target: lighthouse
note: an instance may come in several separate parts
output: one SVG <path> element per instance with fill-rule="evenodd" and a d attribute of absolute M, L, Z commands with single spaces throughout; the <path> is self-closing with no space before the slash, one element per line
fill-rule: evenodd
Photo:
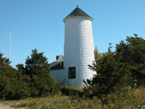
<path fill-rule="evenodd" d="M 93 18 L 91 17 L 82 10 L 77 6 L 68 16 L 63 19 L 63 21 L 65 25 L 64 47 L 64 57 L 58 56 L 56 56 L 56 61 L 52 62 L 50 65 L 50 73 L 52 78 L 53 76 L 56 78 L 57 82 L 62 82 L 62 80 L 65 80 L 65 84 L 66 82 L 67 84 L 77 88 L 78 89 L 84 88 L 85 84 L 83 81 L 84 78 L 85 82 L 87 79 L 92 79 L 94 75 L 98 74 L 95 72 L 97 71 L 92 71 L 89 67 L 88 65 L 92 65 L 95 61 L 94 54 L 94 42 L 93 37 L 92 24 Z"/>
<path fill-rule="evenodd" d="M 88 65 L 92 65 L 95 60 L 94 55 L 94 42 L 93 37 L 92 24 L 93 18 L 91 17 L 82 10 L 77 6 L 67 17 L 63 19 L 63 21 L 65 24 L 65 35 L 64 54 L 64 67 L 68 73 L 68 77 L 70 84 L 74 85 L 75 83 L 75 81 L 78 85 L 78 86 L 82 87 L 84 84 L 82 80 L 85 79 L 91 79 L 96 73 L 96 72 L 89 69 Z"/>

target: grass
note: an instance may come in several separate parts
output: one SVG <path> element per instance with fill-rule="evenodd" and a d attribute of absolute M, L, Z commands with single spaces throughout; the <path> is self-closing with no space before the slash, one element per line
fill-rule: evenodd
<path fill-rule="evenodd" d="M 49 95 L 51 96 L 36 98 L 29 98 L 21 100 L 13 101 L 3 101 L 1 102 L 6 103 L 10 102 L 13 103 L 22 102 L 16 105 L 12 105 L 13 108 L 18 109 L 16 108 L 26 107 L 26 109 L 101 109 L 105 108 L 104 109 L 140 109 L 142 108 L 137 108 L 137 106 L 141 105 L 141 104 L 145 103 L 145 87 L 138 87 L 137 89 L 127 90 L 121 93 L 111 93 L 109 96 L 109 103 L 107 107 L 105 104 L 103 108 L 102 108 L 101 101 L 96 97 L 92 98 L 94 99 L 85 98 L 84 96 L 81 98 L 77 96 L 77 95 L 73 97 L 71 96 L 66 96 L 61 94 L 61 92 L 60 92 L 54 96 Z M 72 88 L 71 86 L 67 85 L 63 86 Z M 145 108 L 145 104 L 144 104 L 144 108 Z M 75 87 L 74 87 L 75 89 L 77 88 Z M 89 92 L 88 89 L 87 92 Z M 82 91 L 84 90 L 79 90 Z M 91 94 L 91 91 L 90 92 Z"/>

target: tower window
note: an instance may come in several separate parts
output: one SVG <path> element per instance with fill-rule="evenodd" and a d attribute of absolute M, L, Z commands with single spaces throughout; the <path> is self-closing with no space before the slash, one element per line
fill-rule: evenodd
<path fill-rule="evenodd" d="M 74 67 L 69 67 L 68 72 L 68 78 L 71 79 L 76 78 L 76 68 Z"/>

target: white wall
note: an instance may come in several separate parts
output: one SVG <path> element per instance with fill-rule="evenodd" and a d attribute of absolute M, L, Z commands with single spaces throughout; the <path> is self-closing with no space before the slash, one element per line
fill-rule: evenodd
<path fill-rule="evenodd" d="M 92 78 L 96 73 L 96 72 L 89 69 L 88 64 L 92 65 L 95 60 L 94 57 L 94 43 L 93 36 L 92 25 L 92 21 L 88 19 L 84 18 L 79 18 L 73 17 L 76 19 L 70 19 L 65 21 L 65 36 L 64 53 L 64 66 L 68 74 L 68 67 L 76 67 L 76 78 L 74 79 L 69 79 L 69 82 L 73 85 L 75 85 L 75 82 L 76 80 L 79 86 L 78 88 L 82 88 L 83 85 L 85 85 L 82 80 L 84 78 L 85 80 L 88 79 Z"/>
<path fill-rule="evenodd" d="M 65 79 L 66 83 L 69 83 L 68 79 L 68 75 L 66 73 L 65 69 L 60 69 L 62 70 L 50 70 L 51 79 L 54 75 L 57 79 L 57 83 L 58 82 L 64 81 L 62 80 Z"/>

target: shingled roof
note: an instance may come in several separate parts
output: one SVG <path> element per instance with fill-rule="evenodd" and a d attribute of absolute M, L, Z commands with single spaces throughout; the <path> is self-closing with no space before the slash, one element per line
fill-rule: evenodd
<path fill-rule="evenodd" d="M 80 16 L 88 17 L 92 19 L 93 21 L 93 18 L 91 17 L 78 7 L 78 6 L 77 4 L 77 8 L 76 8 L 66 17 L 64 19 L 71 17 Z"/>
<path fill-rule="evenodd" d="M 49 64 L 51 65 L 49 67 L 51 71 L 52 70 L 64 69 L 64 59 L 60 58 L 59 59 Z"/>

